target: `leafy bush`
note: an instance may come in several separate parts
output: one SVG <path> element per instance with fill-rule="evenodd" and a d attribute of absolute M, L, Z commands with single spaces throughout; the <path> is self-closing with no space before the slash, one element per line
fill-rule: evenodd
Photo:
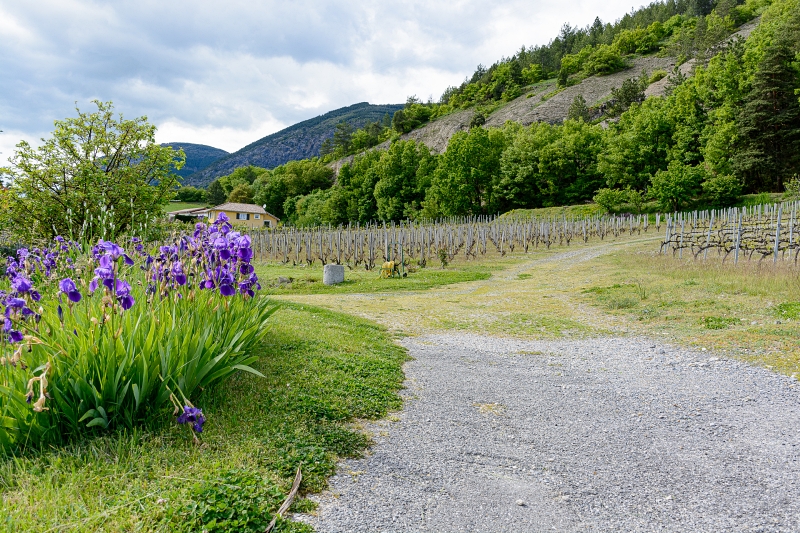
<path fill-rule="evenodd" d="M 792 177 L 784 186 L 785 189 L 784 196 L 787 200 L 795 200 L 800 199 L 800 177 L 798 174 L 794 174 Z M 800 94 L 800 89 L 798 89 L 798 94 Z"/>
<path fill-rule="evenodd" d="M 610 74 L 624 69 L 627 65 L 616 48 L 609 45 L 601 45 L 593 51 L 584 64 L 583 69 L 587 75 L 604 74 Z"/>
<path fill-rule="evenodd" d="M 0 452 L 58 442 L 84 434 L 121 427 L 130 428 L 165 414 L 165 407 L 174 406 L 179 423 L 191 423 L 195 432 L 202 432 L 203 414 L 190 403 L 199 391 L 241 369 L 259 374 L 248 366 L 255 360 L 253 352 L 272 309 L 265 298 L 254 298 L 260 286 L 251 264 L 250 238 L 233 231 L 223 216 L 209 228 L 199 224 L 193 236 L 185 236 L 149 255 L 137 239 L 131 243 L 135 250 L 130 254 L 114 243 L 101 241 L 85 255 L 77 244 L 58 239 L 50 249 L 19 250 L 6 269 L 8 288 L 2 296 L 6 311 L 0 364 Z"/>
<path fill-rule="evenodd" d="M 739 198 L 742 192 L 742 184 L 740 180 L 734 176 L 730 175 L 713 176 L 702 183 L 703 194 L 706 202 L 709 207 L 727 207 L 735 204 Z"/>
<path fill-rule="evenodd" d="M 623 190 L 604 188 L 598 190 L 592 200 L 608 212 L 613 212 L 620 205 L 628 199 L 628 193 Z"/>
<path fill-rule="evenodd" d="M 694 197 L 699 192 L 704 173 L 703 167 L 692 167 L 673 160 L 666 171 L 658 171 L 652 179 L 652 185 L 650 189 L 650 196 L 657 200 L 662 209 L 676 211 Z"/>
<path fill-rule="evenodd" d="M 192 186 L 181 186 L 176 192 L 174 199 L 178 201 L 195 203 L 204 202 L 206 199 L 206 191 Z"/>
<path fill-rule="evenodd" d="M 655 83 L 668 76 L 668 74 L 665 70 L 661 69 L 657 69 L 652 72 L 648 80 L 649 84 Z"/>
<path fill-rule="evenodd" d="M 543 80 L 544 78 L 544 73 L 541 65 L 534 63 L 527 67 L 522 70 L 522 78 L 524 83 L 529 84 L 533 84 Z"/>

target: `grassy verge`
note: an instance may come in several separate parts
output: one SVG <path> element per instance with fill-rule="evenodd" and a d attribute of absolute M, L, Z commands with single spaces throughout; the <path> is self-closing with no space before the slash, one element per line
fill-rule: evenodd
<path fill-rule="evenodd" d="M 368 438 L 349 426 L 354 419 L 380 417 L 402 405 L 397 394 L 403 379 L 401 366 L 406 356 L 381 327 L 353 317 L 303 305 L 281 303 L 263 344 L 264 355 L 254 366 L 268 377 L 263 379 L 241 372 L 197 403 L 209 417 L 200 446 L 194 444 L 185 427 L 172 424 L 131 434 L 118 434 L 19 458 L 0 460 L 0 531 L 105 531 L 180 531 L 236 532 L 263 531 L 287 493 L 296 468 L 301 465 L 305 476 L 301 492 L 321 490 L 334 470 L 337 457 L 358 455 L 368 444 Z M 284 521 L 276 531 L 310 531 L 304 524 Z M 312 510 L 311 502 L 300 497 L 293 509 Z"/>
<path fill-rule="evenodd" d="M 171 202 L 165 206 L 165 212 L 172 212 L 186 209 L 203 208 L 208 205 L 204 203 L 184 202 Z"/>
<path fill-rule="evenodd" d="M 491 263 L 459 261 L 443 269 L 437 267 L 416 268 L 405 278 L 397 278 L 381 279 L 379 268 L 368 272 L 362 268 L 350 270 L 346 268 L 344 283 L 328 287 L 322 283 L 323 275 L 323 267 L 317 263 L 311 266 L 296 266 L 276 264 L 263 264 L 257 266 L 257 272 L 266 292 L 270 294 L 326 294 L 371 293 L 424 290 L 429 288 L 463 282 L 488 279 L 493 271 L 499 271 L 502 267 Z M 278 283 L 278 277 L 289 279 L 290 283 Z"/>
<path fill-rule="evenodd" d="M 790 374 L 800 372 L 800 273 L 789 261 L 774 266 L 771 262 L 745 261 L 736 266 L 723 262 L 715 255 L 704 262 L 658 255 L 652 246 L 642 246 L 598 258 L 594 263 L 593 271 L 580 290 L 580 300 L 624 320 L 632 331 L 649 335 L 660 336 L 698 347 L 729 352 L 733 355 Z"/>

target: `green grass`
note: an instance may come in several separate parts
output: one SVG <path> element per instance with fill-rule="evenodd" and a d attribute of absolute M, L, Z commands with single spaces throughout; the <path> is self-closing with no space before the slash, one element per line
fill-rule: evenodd
<path fill-rule="evenodd" d="M 407 356 L 381 327 L 360 319 L 305 305 L 281 303 L 263 342 L 263 354 L 254 367 L 266 375 L 266 380 L 241 372 L 198 401 L 208 417 L 201 445 L 194 444 L 186 428 L 175 424 L 103 437 L 22 457 L 0 459 L 0 531 L 16 532 L 75 531 L 181 531 L 235 532 L 262 531 L 287 494 L 297 466 L 302 466 L 304 477 L 301 494 L 322 489 L 335 468 L 337 457 L 358 456 L 368 444 L 368 437 L 352 428 L 353 420 L 378 418 L 403 404 L 397 393 L 403 380 L 402 365 Z M 305 524 L 281 520 L 276 531 L 311 531 Z M 311 510 L 314 504 L 302 497 L 296 500 L 293 510 Z"/>
<path fill-rule="evenodd" d="M 800 350 L 797 340 L 800 330 L 800 272 L 790 261 L 762 264 L 757 261 L 745 261 L 735 266 L 730 262 L 723 264 L 716 255 L 706 261 L 658 255 L 658 245 L 649 244 L 637 250 L 624 250 L 598 258 L 591 266 L 591 272 L 583 271 L 578 275 L 587 282 L 580 292 L 581 299 L 611 316 L 618 317 L 628 330 L 650 336 L 657 336 L 693 346 L 720 350 L 736 357 L 788 374 L 800 373 Z"/>
<path fill-rule="evenodd" d="M 167 213 L 185 209 L 202 208 L 207 207 L 207 204 L 203 203 L 181 202 L 171 202 L 165 206 L 165 211 Z"/>
<path fill-rule="evenodd" d="M 362 268 L 345 269 L 345 282 L 337 285 L 327 286 L 322 283 L 323 275 L 323 267 L 317 263 L 311 266 L 297 266 L 274 264 L 265 264 L 257 265 L 256 270 L 266 293 L 279 295 L 306 294 L 381 293 L 386 292 L 425 290 L 434 287 L 463 282 L 488 279 L 493 271 L 501 270 L 503 266 L 474 262 L 459 261 L 442 270 L 438 265 L 412 269 L 406 278 L 380 278 L 380 269 L 367 271 Z M 278 277 L 290 279 L 291 283 L 278 284 Z"/>

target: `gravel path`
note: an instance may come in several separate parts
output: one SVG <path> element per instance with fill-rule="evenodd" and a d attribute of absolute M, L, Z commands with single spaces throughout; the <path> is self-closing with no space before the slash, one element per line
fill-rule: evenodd
<path fill-rule="evenodd" d="M 795 380 L 744 364 L 656 344 L 648 339 L 616 338 L 550 342 L 527 342 L 467 335 L 438 335 L 405 340 L 414 361 L 407 364 L 407 407 L 395 417 L 372 425 L 376 443 L 368 457 L 343 463 L 328 492 L 320 496 L 318 517 L 303 517 L 320 532 L 394 532 L 673 531 L 800 531 L 800 434 L 800 398 Z"/>

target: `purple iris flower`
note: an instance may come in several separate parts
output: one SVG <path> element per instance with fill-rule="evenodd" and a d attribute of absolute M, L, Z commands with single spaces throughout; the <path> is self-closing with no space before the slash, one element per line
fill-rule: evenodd
<path fill-rule="evenodd" d="M 67 297 L 71 302 L 76 303 L 81 300 L 81 295 L 77 288 L 76 284 L 74 282 L 71 278 L 66 278 L 61 280 L 59 284 L 59 289 L 68 296 Z"/>
<path fill-rule="evenodd" d="M 131 308 L 135 302 L 135 300 L 130 294 L 131 287 L 129 283 L 122 280 L 118 279 L 116 280 L 115 293 L 118 301 L 123 309 L 123 310 L 127 310 Z"/>
<path fill-rule="evenodd" d="M 177 418 L 177 422 L 180 424 L 184 424 L 191 423 L 194 431 L 198 433 L 201 433 L 203 429 L 203 425 L 206 420 L 201 409 L 187 406 L 184 406 L 184 411 Z"/>
<path fill-rule="evenodd" d="M 246 263 L 250 261 L 253 257 L 253 253 L 251 248 L 240 248 L 237 252 L 237 254 L 240 260 Z"/>
<path fill-rule="evenodd" d="M 187 278 L 183 270 L 181 263 L 177 262 L 173 265 L 172 274 L 175 281 L 179 286 L 185 285 L 187 281 Z"/>
<path fill-rule="evenodd" d="M 115 243 L 108 241 L 99 240 L 98 247 L 108 254 L 114 259 L 116 259 L 123 255 L 124 251 L 120 246 Z"/>
<path fill-rule="evenodd" d="M 25 278 L 21 276 L 16 276 L 11 282 L 11 286 L 15 292 L 20 293 L 24 293 L 29 291 L 32 289 L 32 285 L 30 281 Z"/>
<path fill-rule="evenodd" d="M 236 292 L 236 291 L 233 285 L 226 283 L 222 283 L 224 284 L 220 284 L 220 294 L 224 296 L 233 296 Z"/>
<path fill-rule="evenodd" d="M 41 300 L 41 295 L 38 291 L 34 290 L 31 290 L 30 293 L 29 293 L 32 300 L 37 302 Z"/>
<path fill-rule="evenodd" d="M 25 307 L 26 303 L 24 299 L 12 297 L 7 299 L 5 303 L 7 307 L 12 308 L 18 308 L 20 309 Z"/>
<path fill-rule="evenodd" d="M 99 261 L 99 265 L 94 271 L 97 277 L 104 280 L 109 279 L 113 279 L 114 275 L 113 266 L 113 262 L 110 256 L 105 255 L 100 257 Z"/>
<path fill-rule="evenodd" d="M 24 335 L 19 331 L 15 330 L 11 330 L 8 335 L 9 335 L 9 340 L 11 343 L 15 343 L 20 342 L 24 339 Z"/>
<path fill-rule="evenodd" d="M 134 265 L 134 261 L 131 257 L 126 254 L 123 254 L 123 256 L 125 264 L 130 266 Z"/>
<path fill-rule="evenodd" d="M 94 277 L 90 282 L 88 288 L 88 289 L 91 295 L 92 294 L 97 290 L 98 286 L 98 277 Z"/>

